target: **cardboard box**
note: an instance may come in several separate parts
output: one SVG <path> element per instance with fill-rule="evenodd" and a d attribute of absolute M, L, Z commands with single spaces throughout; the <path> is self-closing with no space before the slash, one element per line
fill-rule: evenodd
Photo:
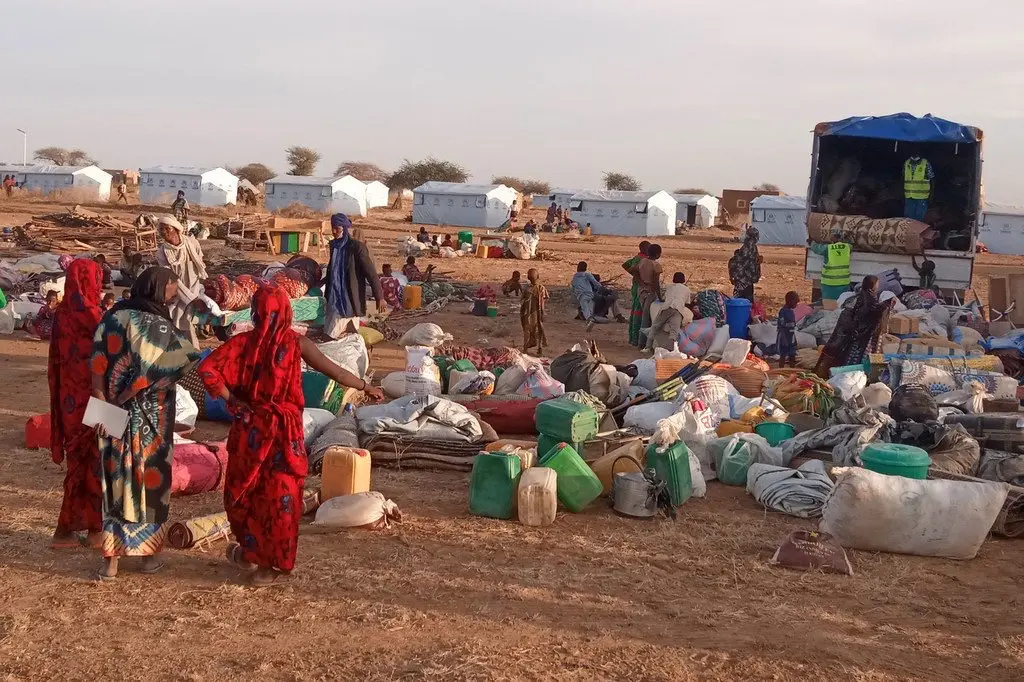
<path fill-rule="evenodd" d="M 889 318 L 888 333 L 898 335 L 902 335 L 915 334 L 920 332 L 920 320 L 915 318 L 911 318 L 895 315 Z"/>

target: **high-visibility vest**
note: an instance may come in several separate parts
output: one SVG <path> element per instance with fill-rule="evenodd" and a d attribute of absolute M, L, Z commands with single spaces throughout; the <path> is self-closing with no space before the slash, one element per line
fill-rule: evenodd
<path fill-rule="evenodd" d="M 904 171 L 904 191 L 906 199 L 925 200 L 929 198 L 931 187 L 931 182 L 928 178 L 928 172 L 930 169 L 930 163 L 925 159 L 918 159 L 917 164 L 913 163 L 910 158 L 905 162 Z"/>
<path fill-rule="evenodd" d="M 849 243 L 834 243 L 829 244 L 820 279 L 822 285 L 831 286 L 848 286 L 850 282 L 850 263 L 852 248 Z"/>

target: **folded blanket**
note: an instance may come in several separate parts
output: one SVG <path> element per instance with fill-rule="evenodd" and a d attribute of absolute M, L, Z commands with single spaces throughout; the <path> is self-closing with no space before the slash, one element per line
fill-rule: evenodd
<path fill-rule="evenodd" d="M 870 426 L 855 424 L 840 424 L 801 433 L 780 444 L 787 462 L 809 450 L 824 450 L 832 452 L 832 463 L 841 466 L 858 466 L 858 458 L 865 445 L 876 439 L 879 430 L 883 428 L 881 424 Z"/>
<path fill-rule="evenodd" d="M 920 254 L 925 249 L 932 247 L 936 233 L 925 223 L 908 218 L 901 217 L 874 219 L 857 215 L 838 215 L 827 213 L 810 213 L 807 223 L 808 236 L 811 241 L 826 244 L 841 242 L 850 243 L 855 251 L 879 253 L 906 254 Z"/>
<path fill-rule="evenodd" d="M 812 518 L 821 516 L 823 505 L 834 488 L 823 463 L 819 460 L 809 460 L 796 469 L 765 464 L 751 464 L 747 476 L 747 491 L 760 503 L 767 508 L 802 518 Z"/>
<path fill-rule="evenodd" d="M 483 434 L 479 420 L 464 406 L 436 396 L 416 396 L 408 395 L 385 404 L 364 406 L 355 410 L 360 433 L 372 435 L 386 435 L 394 437 L 410 437 L 459 442 L 478 442 Z"/>

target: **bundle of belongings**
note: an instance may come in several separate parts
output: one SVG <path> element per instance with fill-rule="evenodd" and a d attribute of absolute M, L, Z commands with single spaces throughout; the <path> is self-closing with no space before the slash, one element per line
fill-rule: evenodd
<path fill-rule="evenodd" d="M 437 468 L 470 471 L 476 454 L 487 444 L 497 440 L 497 435 L 492 428 L 463 406 L 446 399 L 435 396 L 408 395 L 385 404 L 362 406 L 355 411 L 361 446 L 372 453 L 374 463 L 412 468 Z"/>
<path fill-rule="evenodd" d="M 807 224 L 808 238 L 813 242 L 825 244 L 840 243 L 849 243 L 854 251 L 863 252 L 901 254 L 919 254 L 934 247 L 937 233 L 925 223 L 909 218 L 899 217 L 874 219 L 860 215 L 839 215 L 823 213 L 810 213 Z"/>

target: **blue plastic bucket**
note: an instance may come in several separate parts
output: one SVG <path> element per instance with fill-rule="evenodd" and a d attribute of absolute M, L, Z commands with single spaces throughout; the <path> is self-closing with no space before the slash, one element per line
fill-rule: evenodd
<path fill-rule="evenodd" d="M 730 338 L 746 339 L 748 335 L 748 330 L 751 314 L 751 302 L 743 298 L 731 298 L 726 301 L 726 321 L 729 328 Z"/>

